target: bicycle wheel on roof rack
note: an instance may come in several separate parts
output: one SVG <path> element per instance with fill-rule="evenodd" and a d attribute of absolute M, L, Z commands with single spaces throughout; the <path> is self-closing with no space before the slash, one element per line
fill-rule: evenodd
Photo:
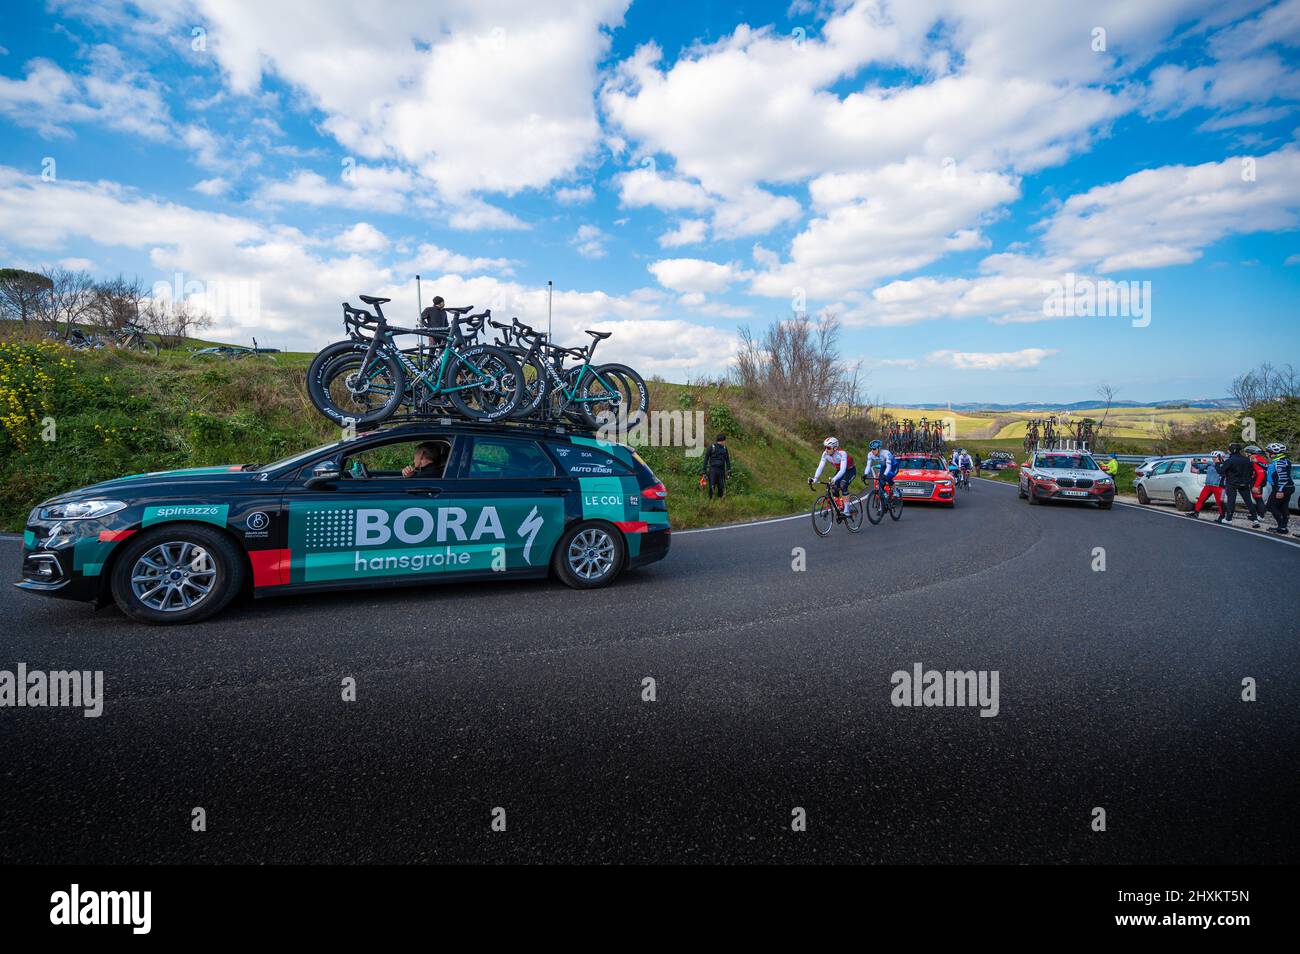
<path fill-rule="evenodd" d="M 316 355 L 308 369 L 307 380 L 309 397 L 320 412 L 341 426 L 377 424 L 392 416 L 402 403 L 405 391 L 405 375 L 397 361 L 389 355 L 377 353 L 366 363 L 368 344 L 348 341 L 329 346 Z"/>
<path fill-rule="evenodd" d="M 522 371 L 512 356 L 497 346 L 477 345 L 452 355 L 442 386 L 447 389 L 447 396 L 460 414 L 471 420 L 482 422 L 499 421 L 510 417 L 517 407 L 522 393 Z"/>

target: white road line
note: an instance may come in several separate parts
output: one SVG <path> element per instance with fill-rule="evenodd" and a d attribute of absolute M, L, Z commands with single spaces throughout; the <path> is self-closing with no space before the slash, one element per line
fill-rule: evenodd
<path fill-rule="evenodd" d="M 1196 519 L 1195 523 L 1246 534 L 1256 539 L 1261 539 L 1295 548 L 1300 548 L 1300 541 L 1291 539 L 1264 531 L 1251 530 L 1246 528 L 1216 523 L 1211 520 L 1204 521 Z M 1116 500 L 1116 505 L 1136 510 L 1143 513 L 1186 520 L 1190 519 L 1179 513 L 1171 513 L 1140 504 L 1133 504 L 1122 501 Z M 1001 484 L 1010 488 L 1018 489 L 1018 484 L 1012 484 L 1002 481 L 979 478 L 987 483 Z"/>
<path fill-rule="evenodd" d="M 809 518 L 811 511 L 811 504 L 809 511 L 785 517 L 768 519 L 721 526 L 680 531 L 673 531 L 672 536 L 677 536 L 700 533 L 739 529 L 778 523 L 792 520 Z"/>

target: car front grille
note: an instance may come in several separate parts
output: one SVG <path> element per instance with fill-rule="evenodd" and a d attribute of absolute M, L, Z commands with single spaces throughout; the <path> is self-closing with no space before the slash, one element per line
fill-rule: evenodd
<path fill-rule="evenodd" d="M 1055 481 L 1059 487 L 1064 487 L 1071 488 L 1077 484 L 1073 478 L 1060 478 Z"/>
<path fill-rule="evenodd" d="M 1090 488 L 1094 485 L 1094 481 L 1091 479 L 1078 479 L 1074 482 L 1076 487 L 1082 489 Z"/>
<path fill-rule="evenodd" d="M 911 492 L 915 494 L 926 495 L 932 495 L 935 484 L 931 481 L 905 480 L 895 481 L 901 492 Z"/>

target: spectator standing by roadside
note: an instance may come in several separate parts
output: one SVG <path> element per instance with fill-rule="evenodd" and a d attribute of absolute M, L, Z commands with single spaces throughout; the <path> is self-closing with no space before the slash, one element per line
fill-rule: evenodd
<path fill-rule="evenodd" d="M 729 452 L 725 444 L 726 434 L 718 434 L 714 442 L 706 450 L 704 457 L 704 468 L 702 473 L 707 479 L 709 491 L 709 500 L 714 498 L 715 488 L 719 499 L 724 498 L 726 480 L 732 475 L 732 464 L 729 456 Z"/>
<path fill-rule="evenodd" d="M 1211 459 L 1207 467 L 1205 478 L 1205 486 L 1202 488 L 1194 507 L 1186 516 L 1197 519 L 1206 501 L 1210 496 L 1214 497 L 1216 509 L 1221 516 L 1224 510 L 1223 497 L 1223 479 L 1218 467 L 1226 459 L 1222 451 L 1212 451 Z"/>
<path fill-rule="evenodd" d="M 978 452 L 976 452 L 973 457 L 974 465 L 974 469 L 977 476 L 979 476 L 982 468 L 982 459 Z"/>
<path fill-rule="evenodd" d="M 1119 465 L 1116 453 L 1111 453 L 1101 469 L 1114 479 L 1118 473 Z"/>
<path fill-rule="evenodd" d="M 1269 460 L 1258 445 L 1247 445 L 1244 449 L 1245 455 L 1251 460 L 1254 471 L 1254 480 L 1251 492 L 1254 509 L 1252 513 L 1255 525 L 1265 517 L 1268 512 L 1268 501 L 1263 494 Z"/>
<path fill-rule="evenodd" d="M 1289 501 L 1295 489 L 1292 463 L 1287 455 L 1287 447 L 1280 443 L 1270 443 L 1267 448 L 1270 458 L 1267 474 L 1267 480 L 1270 486 L 1268 509 L 1277 522 L 1277 526 L 1268 530 L 1282 535 L 1286 535 L 1289 518 Z"/>
<path fill-rule="evenodd" d="M 1223 481 L 1226 506 L 1220 513 L 1215 523 L 1231 523 L 1233 517 L 1235 497 L 1239 495 L 1254 525 L 1258 526 L 1250 494 L 1250 489 L 1254 482 L 1254 471 L 1252 462 L 1241 453 L 1241 445 L 1234 442 L 1228 446 L 1229 454 L 1225 461 L 1217 466 Z"/>

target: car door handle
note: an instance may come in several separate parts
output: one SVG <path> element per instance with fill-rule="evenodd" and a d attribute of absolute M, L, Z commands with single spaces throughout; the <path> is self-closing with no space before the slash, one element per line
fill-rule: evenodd
<path fill-rule="evenodd" d="M 566 495 L 573 492 L 571 489 L 547 489 L 543 492 L 548 495 Z"/>
<path fill-rule="evenodd" d="M 443 492 L 442 488 L 418 488 L 416 489 L 409 489 L 405 492 L 409 495 L 429 497 L 440 496 Z"/>

